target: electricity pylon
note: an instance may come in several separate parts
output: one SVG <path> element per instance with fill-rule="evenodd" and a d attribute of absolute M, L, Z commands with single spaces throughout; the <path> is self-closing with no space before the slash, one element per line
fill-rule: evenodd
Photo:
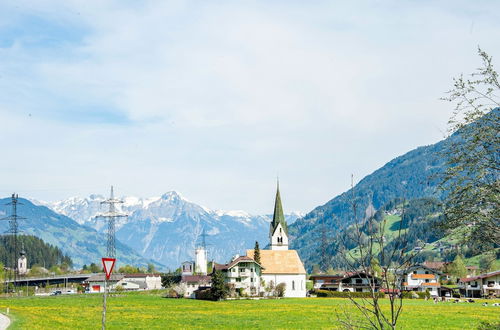
<path fill-rule="evenodd" d="M 107 220 L 108 227 L 107 236 L 107 253 L 106 257 L 111 258 L 116 258 L 115 235 L 115 220 L 122 217 L 128 217 L 128 215 L 123 213 L 118 212 L 115 205 L 123 203 L 123 200 L 115 199 L 114 196 L 113 186 L 111 185 L 110 198 L 101 202 L 101 204 L 108 204 L 109 206 L 108 212 L 103 213 L 96 215 L 96 218 L 103 218 Z"/>
<path fill-rule="evenodd" d="M 24 220 L 25 218 L 17 215 L 17 205 L 24 205 L 18 201 L 18 195 L 14 193 L 11 197 L 11 202 L 4 204 L 12 206 L 11 215 L 0 219 L 1 220 L 9 220 L 9 228 L 6 233 L 10 236 L 12 253 L 11 254 L 12 261 L 9 274 L 10 279 L 13 280 L 14 286 L 15 287 L 17 283 L 18 268 L 17 259 L 17 247 L 18 225 L 18 220 Z"/>

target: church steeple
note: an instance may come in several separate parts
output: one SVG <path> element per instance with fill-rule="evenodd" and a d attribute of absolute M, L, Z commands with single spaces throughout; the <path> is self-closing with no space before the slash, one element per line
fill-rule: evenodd
<path fill-rule="evenodd" d="M 277 188 L 275 200 L 275 205 L 274 210 L 273 219 L 270 225 L 270 245 L 272 250 L 278 249 L 281 250 L 288 250 L 288 229 L 283 210 L 280 193 L 279 186 L 279 179 L 277 183 Z"/>

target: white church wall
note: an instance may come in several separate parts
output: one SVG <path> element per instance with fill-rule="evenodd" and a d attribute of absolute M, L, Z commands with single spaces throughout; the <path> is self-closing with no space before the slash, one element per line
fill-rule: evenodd
<path fill-rule="evenodd" d="M 270 282 L 273 281 L 275 286 L 281 283 L 285 283 L 285 297 L 291 297 L 299 298 L 306 297 L 306 276 L 297 274 L 263 274 L 262 277 L 265 283 L 265 286 L 269 286 Z M 260 290 L 263 291 L 264 287 Z"/>
<path fill-rule="evenodd" d="M 271 238 L 271 250 L 288 250 L 288 237 L 283 228 L 281 224 L 278 224 L 278 225 L 273 234 Z"/>

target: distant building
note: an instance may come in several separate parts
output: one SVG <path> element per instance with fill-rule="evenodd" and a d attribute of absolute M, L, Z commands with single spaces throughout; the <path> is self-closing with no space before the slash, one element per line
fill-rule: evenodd
<path fill-rule="evenodd" d="M 443 274 L 436 270 L 423 265 L 415 265 L 408 268 L 399 274 L 399 281 L 400 281 L 402 290 L 406 291 L 410 291 L 423 292 L 429 291 L 431 296 L 440 296 L 440 278 Z"/>
<path fill-rule="evenodd" d="M 331 275 L 311 275 L 310 278 L 313 282 L 314 289 L 326 290 L 342 292 L 371 292 L 372 285 L 375 292 L 379 291 L 380 287 L 380 279 L 372 277 L 372 276 L 363 272 L 346 272 L 345 274 Z"/>
<path fill-rule="evenodd" d="M 260 264 L 256 262 L 253 258 L 245 256 L 235 256 L 230 263 L 224 265 L 220 264 L 214 263 L 214 271 L 220 270 L 225 275 L 226 283 L 228 283 L 230 287 L 237 289 L 243 289 L 247 295 L 255 296 L 261 291 L 261 280 L 262 268 Z"/>
<path fill-rule="evenodd" d="M 112 274 L 107 282 L 107 287 L 111 291 L 115 290 L 119 285 L 123 290 L 130 291 L 162 289 L 161 282 L 161 276 L 158 274 Z M 87 293 L 95 293 L 104 292 L 104 286 L 105 274 L 98 274 L 92 276 L 85 281 L 84 284 Z"/>
<path fill-rule="evenodd" d="M 27 260 L 26 253 L 23 247 L 20 253 L 20 257 L 18 259 L 18 274 L 21 275 L 25 275 L 28 273 Z"/>
<path fill-rule="evenodd" d="M 182 276 L 189 275 L 193 275 L 194 269 L 194 262 L 190 261 L 186 261 L 181 264 L 181 274 Z"/>
<path fill-rule="evenodd" d="M 499 298 L 500 296 L 500 270 L 495 271 L 483 274 L 477 276 L 473 276 L 459 279 L 459 283 L 460 293 L 466 297 L 477 298 L 483 297 L 483 296 Z"/>
<path fill-rule="evenodd" d="M 211 276 L 207 275 L 183 275 L 181 280 L 181 284 L 184 284 L 186 290 L 184 294 L 184 298 L 195 298 L 195 291 L 211 287 Z"/>

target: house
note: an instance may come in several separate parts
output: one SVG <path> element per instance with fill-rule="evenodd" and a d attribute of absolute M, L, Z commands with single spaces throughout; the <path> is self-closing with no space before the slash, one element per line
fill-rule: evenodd
<path fill-rule="evenodd" d="M 185 285 L 185 289 L 184 298 L 195 298 L 195 291 L 211 287 L 211 275 L 182 275 L 181 280 L 181 284 Z"/>
<path fill-rule="evenodd" d="M 220 270 L 225 276 L 225 281 L 234 288 L 243 290 L 247 295 L 258 295 L 258 293 L 262 291 L 261 282 L 262 266 L 253 259 L 253 258 L 245 256 L 236 256 L 227 264 L 220 264 L 214 263 L 213 272 Z"/>
<path fill-rule="evenodd" d="M 266 286 L 278 285 L 284 282 L 285 286 L 285 297 L 306 297 L 306 272 L 302 262 L 296 250 L 288 250 L 289 243 L 288 230 L 282 206 L 278 183 L 275 201 L 273 219 L 270 225 L 269 238 L 269 249 L 260 250 L 260 263 L 262 267 L 262 273 L 261 278 L 264 285 L 261 290 Z M 247 250 L 247 256 L 253 260 L 254 256 L 254 250 Z"/>
<path fill-rule="evenodd" d="M 313 287 L 317 289 L 344 292 L 371 292 L 372 285 L 376 292 L 380 289 L 380 280 L 377 278 L 363 272 L 348 272 L 344 274 L 330 275 L 311 275 L 310 277 L 313 281 Z"/>
<path fill-rule="evenodd" d="M 130 291 L 147 290 L 161 289 L 161 276 L 158 274 L 112 274 L 106 284 L 109 291 L 114 291 L 117 287 L 121 287 L 124 290 Z M 98 274 L 92 276 L 85 281 L 84 284 L 87 293 L 100 293 L 104 292 L 104 286 L 105 274 Z"/>
<path fill-rule="evenodd" d="M 402 290 L 406 291 L 410 291 L 423 292 L 429 291 L 430 295 L 436 297 L 440 295 L 440 278 L 443 274 L 440 272 L 426 266 L 422 265 L 415 265 L 408 268 L 399 274 L 399 281 L 400 281 Z"/>
<path fill-rule="evenodd" d="M 327 290 L 338 291 L 339 283 L 344 276 L 339 274 L 335 275 L 327 275 L 319 274 L 317 275 L 311 275 L 309 279 L 313 281 L 313 288 L 316 290 Z"/>
<path fill-rule="evenodd" d="M 493 297 L 497 298 L 500 297 L 500 270 L 499 270 L 475 276 L 463 278 L 459 279 L 459 284 L 460 292 L 463 296 L 472 298 L 489 297 Z"/>

